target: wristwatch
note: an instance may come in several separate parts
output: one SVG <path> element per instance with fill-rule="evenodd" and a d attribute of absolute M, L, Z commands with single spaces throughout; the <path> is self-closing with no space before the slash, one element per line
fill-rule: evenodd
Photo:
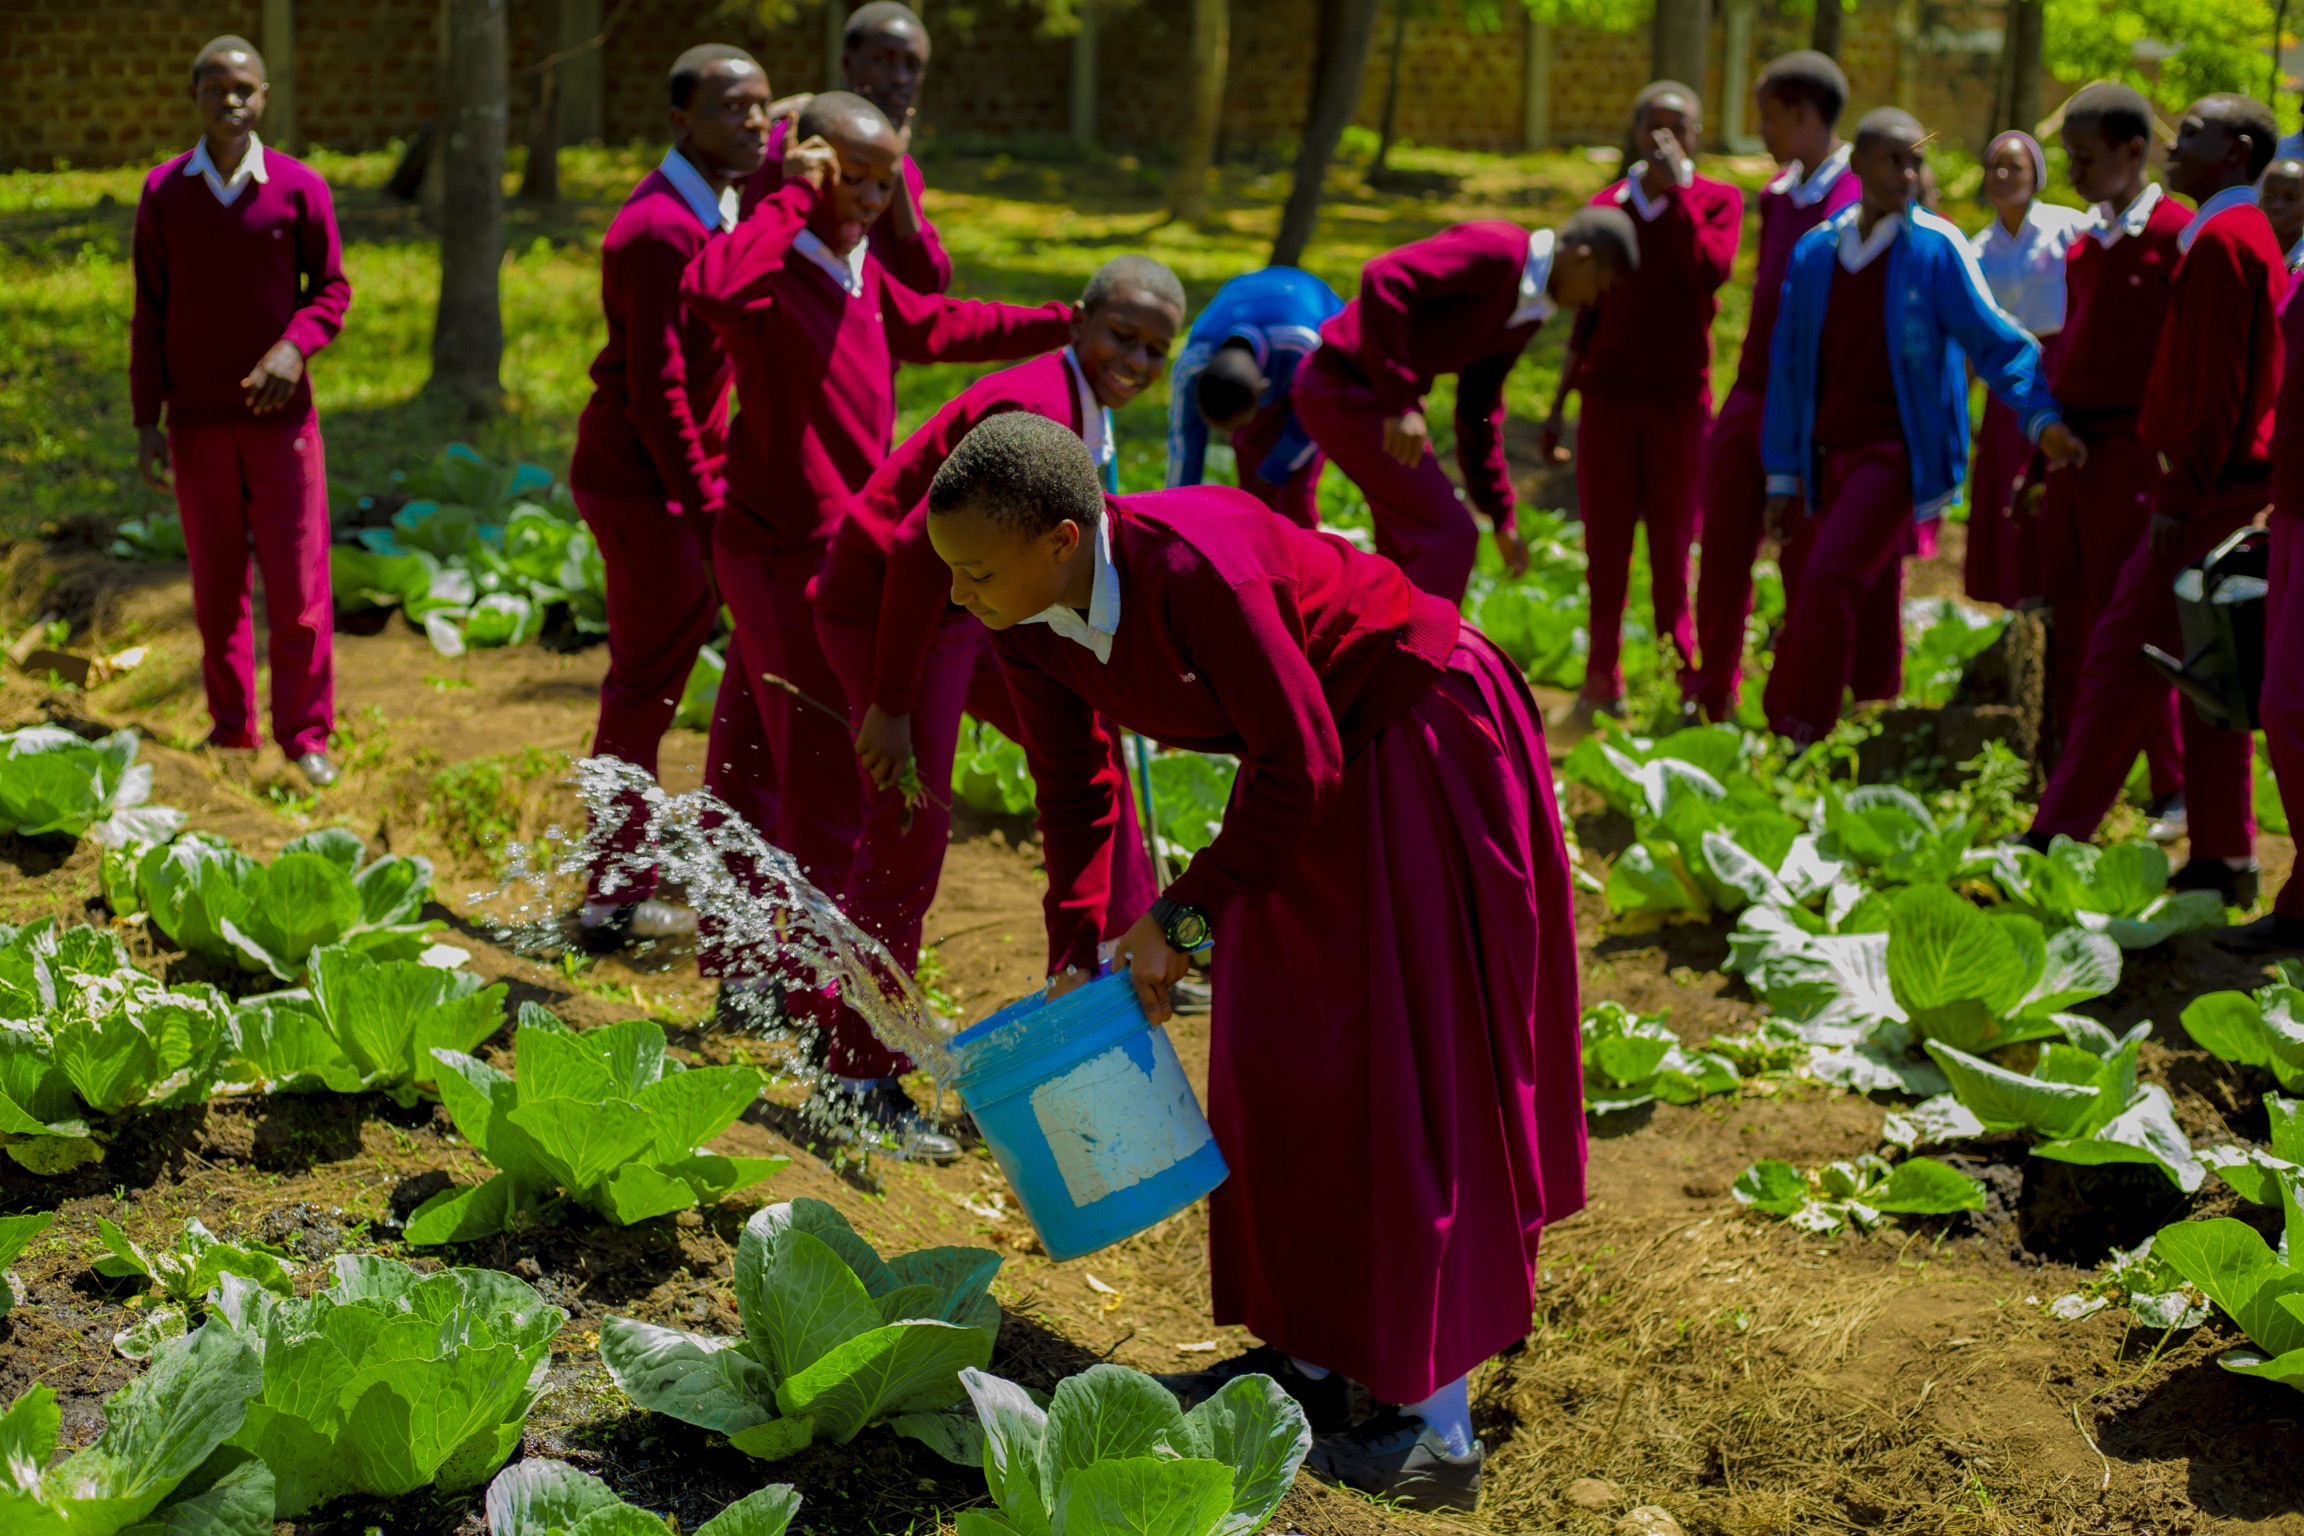
<path fill-rule="evenodd" d="M 1164 896 L 1154 901 L 1150 909 L 1150 916 L 1160 924 L 1167 942 L 1172 948 L 1185 953 L 1195 952 L 1209 943 L 1211 936 L 1211 926 L 1208 916 L 1199 908 L 1173 901 Z"/>

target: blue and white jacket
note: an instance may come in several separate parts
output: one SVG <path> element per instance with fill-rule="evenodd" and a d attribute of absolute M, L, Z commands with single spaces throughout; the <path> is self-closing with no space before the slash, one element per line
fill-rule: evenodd
<path fill-rule="evenodd" d="M 2029 439 L 2061 415 L 2041 373 L 2038 341 L 1997 306 L 1971 252 L 1968 237 L 1949 221 L 1916 205 L 1907 211 L 1888 251 L 1874 259 L 1887 260 L 1888 324 L 1893 380 L 1912 472 L 1915 520 L 1934 520 L 1961 492 L 1967 468 L 1970 434 L 1964 361 L 1971 362 L 1990 390 L 2013 408 Z M 1814 515 L 1817 454 L 1814 438 L 1821 339 L 1841 241 L 1855 239 L 1861 204 L 1850 206 L 1800 239 L 1791 258 L 1774 335 L 1762 437 L 1762 456 L 1769 494 L 1801 494 Z"/>
<path fill-rule="evenodd" d="M 1223 285 L 1197 318 L 1171 367 L 1167 486 L 1193 486 L 1203 482 L 1208 429 L 1196 405 L 1193 385 L 1216 351 L 1233 338 L 1247 342 L 1268 385 L 1259 407 L 1286 403 L 1298 366 L 1320 345 L 1320 324 L 1343 308 L 1343 300 L 1321 279 L 1296 267 L 1275 266 L 1235 276 Z M 1255 473 L 1270 484 L 1281 484 L 1310 458 L 1315 446 L 1291 414 L 1283 425 L 1278 442 Z"/>

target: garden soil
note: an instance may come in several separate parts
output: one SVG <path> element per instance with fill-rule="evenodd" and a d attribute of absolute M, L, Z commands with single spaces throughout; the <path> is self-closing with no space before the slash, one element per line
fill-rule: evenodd
<path fill-rule="evenodd" d="M 1271 1529 L 1320 1536 L 1409 1531 L 1612 1532 L 1635 1506 L 1662 1506 L 1690 1533 L 2304 1533 L 2304 1396 L 2220 1371 L 2214 1357 L 2239 1337 L 2221 1322 L 2175 1338 L 2131 1330 L 2116 1310 L 2066 1325 L 2040 1305 L 2077 1285 L 2147 1190 L 2057 1188 L 2014 1148 L 1983 1146 L 1968 1161 L 1994 1195 L 1986 1211 L 1826 1240 L 1739 1215 L 1728 1185 L 1757 1156 L 1813 1164 L 1877 1149 L 1883 1103 L 1802 1085 L 1761 1083 L 1735 1099 L 1614 1116 L 1593 1126 L 1589 1207 L 1549 1230 L 1530 1337 L 1475 1378 L 1475 1412 L 1489 1449 L 1487 1498 L 1475 1517 L 1406 1516 L 1301 1479 Z M 495 890 L 506 840 L 550 842 L 581 814 L 561 775 L 587 744 L 603 653 L 519 648 L 446 661 L 403 625 L 338 638 L 344 783 L 314 798 L 273 750 L 245 762 L 184 750 L 204 728 L 187 588 L 180 568 L 123 566 L 82 549 L 23 543 L 0 557 L 0 612 L 11 636 L 48 614 L 73 624 L 72 650 L 96 657 L 143 645 L 141 663 L 81 692 L 14 675 L 0 681 L 0 723 L 139 728 L 160 800 L 253 850 L 331 823 L 440 866 L 437 907 L 477 970 L 582 1025 L 654 1016 L 688 1060 L 777 1062 L 769 1047 L 710 1031 L 711 994 L 680 947 L 582 966 L 495 925 L 521 898 Z M 133 1122 L 100 1164 L 48 1181 L 0 1165 L 0 1210 L 62 1209 L 62 1221 L 15 1265 L 31 1302 L 0 1322 L 0 1403 L 38 1379 L 59 1391 L 69 1445 L 99 1431 L 102 1399 L 133 1374 L 107 1343 L 136 1298 L 87 1268 L 98 1215 L 151 1239 L 198 1215 L 215 1231 L 279 1242 L 321 1268 L 338 1251 L 396 1250 L 394 1222 L 441 1183 L 485 1176 L 442 1110 L 370 1096 L 225 1102 Z M 747 1202 L 619 1230 L 584 1218 L 471 1245 L 455 1258 L 517 1272 L 570 1314 L 526 1450 L 569 1458 L 691 1529 L 728 1499 L 773 1478 L 803 1490 L 802 1529 L 831 1536 L 948 1530 L 952 1511 L 983 1498 L 981 1477 L 879 1432 L 765 1467 L 699 1430 L 633 1410 L 606 1378 L 591 1347 L 610 1313 L 733 1333 L 728 1268 Z M 939 1171 L 812 1151 L 785 1081 L 719 1147 L 793 1158 L 758 1194 L 832 1200 L 883 1249 L 966 1242 L 999 1249 L 1004 1323 L 994 1369 L 1039 1388 L 1100 1359 L 1166 1372 L 1221 1358 L 1247 1341 L 1209 1322 L 1202 1213 L 1195 1209 L 1089 1259 L 1049 1262 L 985 1151 Z M 1040 871 L 1027 822 L 968 822 L 957 835 L 929 927 L 945 1003 L 970 1019 L 1025 992 L 1041 971 Z M 2256 983 L 2262 973 L 2188 937 L 2130 961 L 2121 990 L 2090 1009 L 2111 1024 L 2157 1021 L 2144 1069 L 2169 1088 L 2195 1142 L 2266 1134 L 2259 1082 L 2192 1049 L 2173 1019 L 2196 991 Z M 1749 1026 L 1757 1009 L 1728 976 L 1722 927 L 1612 931 L 1589 901 L 1579 911 L 1583 993 L 1659 1010 L 1692 1042 Z M 0 921 L 103 921 L 93 849 L 0 839 Z M 296 1523 L 297 1532 L 476 1533 L 478 1499 L 421 1497 Z M 663 778 L 675 790 L 698 782 L 702 737 L 668 737 Z M 1587 848 L 1616 846 L 1625 830 L 1573 793 L 1569 804 Z M 1205 1073 L 1206 1019 L 1171 1026 L 1188 1071 Z M 137 929 L 130 942 L 153 969 L 199 974 Z M 2266 838 L 2268 882 L 2284 876 L 2293 850 Z M 2263 1218 L 2205 1191 L 2193 1209 Z"/>

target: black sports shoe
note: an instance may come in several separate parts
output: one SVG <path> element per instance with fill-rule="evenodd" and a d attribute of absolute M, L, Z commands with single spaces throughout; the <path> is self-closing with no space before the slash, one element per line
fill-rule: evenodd
<path fill-rule="evenodd" d="M 2169 879 L 2168 888 L 2173 891 L 2206 890 L 2217 892 L 2226 906 L 2244 908 L 2254 905 L 2259 893 L 2260 869 L 2253 861 L 2243 868 L 2234 869 L 2220 859 L 2193 857 Z"/>
<path fill-rule="evenodd" d="M 602 921 L 592 924 L 578 923 L 577 943 L 584 951 L 595 956 L 602 956 L 620 951 L 630 941 L 633 919 L 638 910 L 638 902 L 618 906 Z"/>
<path fill-rule="evenodd" d="M 1478 1502 L 1484 1458 L 1484 1444 L 1475 1438 L 1467 1454 L 1454 1456 L 1423 1420 L 1388 1409 L 1367 1423 L 1337 1433 L 1317 1435 L 1303 1468 L 1316 1477 L 1420 1511 L 1474 1511 Z"/>
<path fill-rule="evenodd" d="M 2247 956 L 2304 955 L 2304 920 L 2272 912 L 2251 922 L 2215 933 L 2213 943 L 2228 952 Z"/>
<path fill-rule="evenodd" d="M 1315 1435 L 1345 1430 L 1352 1423 L 1348 1379 L 1334 1372 L 1316 1381 L 1304 1373 L 1286 1353 L 1272 1346 L 1258 1346 L 1245 1353 L 1214 1364 L 1203 1370 L 1154 1377 L 1176 1396 L 1187 1411 L 1212 1397 L 1230 1381 L 1250 1373 L 1267 1375 L 1300 1404 Z"/>
<path fill-rule="evenodd" d="M 713 1029 L 724 1033 L 763 1034 L 785 1027 L 783 986 L 779 981 L 753 987 L 737 986 L 722 980 L 717 991 Z"/>
<path fill-rule="evenodd" d="M 846 1144 L 871 1143 L 900 1160 L 942 1166 L 959 1161 L 964 1152 L 956 1140 L 940 1131 L 919 1109 L 897 1080 L 888 1077 L 853 1086 L 836 1079 L 824 1078 L 801 1108 L 802 1119 L 832 1140 Z"/>

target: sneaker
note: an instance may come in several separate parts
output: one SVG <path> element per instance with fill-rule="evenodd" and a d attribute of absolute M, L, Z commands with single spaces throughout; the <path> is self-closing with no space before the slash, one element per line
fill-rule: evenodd
<path fill-rule="evenodd" d="M 1197 1015 L 1210 1013 L 1212 1006 L 1212 988 L 1208 982 L 1187 978 L 1172 984 L 1169 991 L 1169 998 L 1172 1011 L 1179 1015 Z"/>
<path fill-rule="evenodd" d="M 918 1109 L 896 1078 L 880 1078 L 857 1084 L 829 1075 L 821 1081 L 801 1110 L 805 1122 L 840 1143 L 872 1142 L 902 1161 L 942 1166 L 957 1162 L 964 1153 L 957 1141 L 938 1130 Z"/>
<path fill-rule="evenodd" d="M 2171 891 L 2208 890 L 2218 892 L 2225 906 L 2247 908 L 2254 904 L 2259 894 L 2260 868 L 2252 859 L 2244 867 L 2234 868 L 2221 859 L 2193 857 L 2170 878 L 2167 886 Z"/>
<path fill-rule="evenodd" d="M 1187 1411 L 1217 1394 L 1228 1382 L 1248 1374 L 1268 1375 L 1302 1407 L 1315 1435 L 1346 1430 L 1351 1425 L 1350 1382 L 1335 1372 L 1316 1380 L 1305 1374 L 1285 1352 L 1271 1346 L 1258 1346 L 1245 1353 L 1214 1364 L 1201 1371 L 1156 1376 Z"/>
<path fill-rule="evenodd" d="M 312 751 L 295 758 L 295 766 L 313 789 L 325 789 L 337 783 L 340 777 L 339 769 L 323 751 Z"/>
<path fill-rule="evenodd" d="M 2275 913 L 2269 913 L 2251 922 L 2223 930 L 2214 935 L 2213 943 L 2228 952 L 2244 956 L 2304 955 L 2304 920 Z"/>
<path fill-rule="evenodd" d="M 694 935 L 698 923 L 694 910 L 661 900 L 649 899 L 635 903 L 619 904 L 586 902 L 578 917 L 578 943 L 588 952 L 599 956 L 615 952 L 634 940 L 649 940 Z"/>
<path fill-rule="evenodd" d="M 1451 1455 L 1437 1433 L 1419 1419 L 1388 1410 L 1371 1422 L 1335 1433 L 1318 1435 L 1303 1466 L 1313 1476 L 1420 1511 L 1474 1511 L 1478 1502 L 1484 1456 L 1484 1444 L 1475 1438 L 1465 1456 Z"/>
<path fill-rule="evenodd" d="M 2148 808 L 2145 835 L 2150 841 L 2159 844 L 2169 844 L 2185 839 L 2188 835 L 2188 813 L 2182 792 L 2178 791 Z"/>

